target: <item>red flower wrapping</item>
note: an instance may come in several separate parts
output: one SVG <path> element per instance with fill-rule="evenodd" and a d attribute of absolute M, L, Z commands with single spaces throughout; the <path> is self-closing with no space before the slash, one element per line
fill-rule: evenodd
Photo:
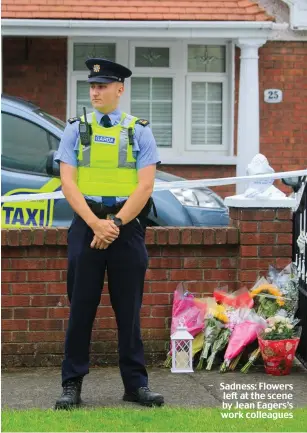
<path fill-rule="evenodd" d="M 283 340 L 264 340 L 259 337 L 258 338 L 259 345 L 264 363 L 266 373 L 277 376 L 286 375 L 290 374 L 291 369 L 295 354 L 297 348 L 300 340 L 300 338 L 287 339 Z"/>

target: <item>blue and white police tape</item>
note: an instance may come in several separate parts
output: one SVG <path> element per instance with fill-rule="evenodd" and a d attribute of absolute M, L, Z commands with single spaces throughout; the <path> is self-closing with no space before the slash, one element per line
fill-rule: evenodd
<path fill-rule="evenodd" d="M 235 184 L 243 182 L 249 182 L 253 181 L 258 182 L 265 181 L 268 179 L 276 180 L 276 179 L 300 177 L 307 176 L 307 169 L 303 170 L 300 170 L 258 175 L 251 176 L 231 177 L 211 179 L 190 180 L 170 182 L 155 182 L 154 191 L 169 190 L 175 188 L 197 188 L 215 186 Z M 65 198 L 61 190 L 56 192 L 44 193 L 22 194 L 16 194 L 9 196 L 1 196 L 1 203 L 13 202 L 42 200 L 59 199 Z"/>

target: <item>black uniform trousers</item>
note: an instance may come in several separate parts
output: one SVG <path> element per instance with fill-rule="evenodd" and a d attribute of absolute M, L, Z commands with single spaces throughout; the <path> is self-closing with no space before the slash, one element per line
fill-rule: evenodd
<path fill-rule="evenodd" d="M 148 262 L 148 256 L 145 244 L 145 229 L 137 219 L 120 228 L 120 236 L 105 250 L 99 250 L 89 247 L 94 235 L 92 229 L 76 214 L 68 232 L 68 265 L 67 288 L 70 305 L 70 317 L 65 342 L 65 357 L 62 364 L 62 386 L 66 380 L 85 375 L 89 373 L 89 364 L 90 344 L 92 329 L 104 282 L 105 271 L 107 270 L 110 298 L 118 326 L 118 339 L 119 365 L 125 391 L 129 392 L 148 385 L 148 378 L 145 366 L 143 345 L 141 337 L 140 324 L 140 310 L 142 302 L 144 280 Z"/>

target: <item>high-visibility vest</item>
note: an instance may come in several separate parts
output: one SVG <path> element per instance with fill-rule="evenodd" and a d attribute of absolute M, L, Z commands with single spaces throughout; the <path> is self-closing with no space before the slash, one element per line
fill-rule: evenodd
<path fill-rule="evenodd" d="M 135 123 L 139 119 L 123 112 L 119 124 L 112 127 L 106 128 L 98 124 L 94 111 L 87 116 L 87 122 L 92 126 L 91 145 L 86 147 L 79 142 L 78 161 L 78 179 L 77 183 L 80 190 L 84 195 L 103 196 L 129 196 L 136 188 L 138 184 L 136 165 L 136 160 L 133 155 L 132 148 L 133 140 L 128 136 L 133 137 Z M 84 123 L 84 115 L 80 118 Z"/>

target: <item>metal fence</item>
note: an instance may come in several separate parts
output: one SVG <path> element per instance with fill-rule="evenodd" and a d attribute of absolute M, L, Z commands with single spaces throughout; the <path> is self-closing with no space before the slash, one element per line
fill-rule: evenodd
<path fill-rule="evenodd" d="M 301 196 L 299 205 L 293 216 L 293 260 L 297 267 L 299 278 L 299 300 L 298 309 L 296 315 L 300 320 L 300 324 L 302 327 L 302 332 L 300 342 L 297 351 L 297 357 L 307 368 L 307 265 L 306 261 L 307 241 L 307 182 L 305 181 L 302 188 L 303 192 Z"/>

